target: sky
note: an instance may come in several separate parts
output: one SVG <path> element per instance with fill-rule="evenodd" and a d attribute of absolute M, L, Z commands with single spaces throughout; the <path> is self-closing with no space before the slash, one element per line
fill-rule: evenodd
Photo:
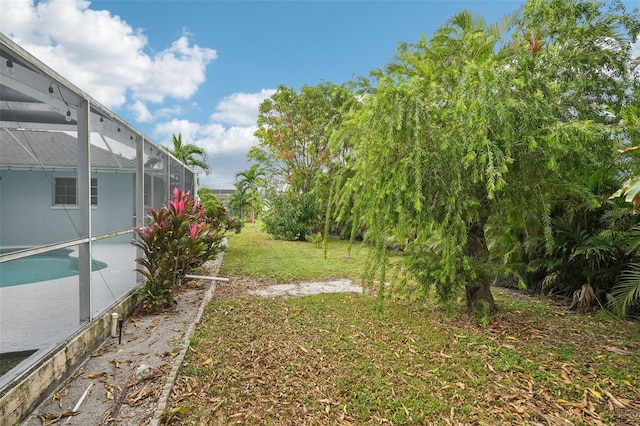
<path fill-rule="evenodd" d="M 212 174 L 200 176 L 200 185 L 215 189 L 233 189 L 236 173 L 249 168 L 245 153 L 259 141 L 254 137 L 259 105 L 282 84 L 299 91 L 304 84 L 312 86 L 325 82 L 343 84 L 387 64 L 392 60 L 399 42 L 418 42 L 424 35 L 428 40 L 437 28 L 458 12 L 467 9 L 483 15 L 490 23 L 517 9 L 524 3 L 518 0 L 466 1 L 399 0 L 393 1 L 359 0 L 220 1 L 216 0 L 0 0 L 0 31 L 154 141 L 170 147 L 173 134 L 182 134 L 183 142 L 196 144 L 206 150 Z M 628 6 L 640 6 L 640 0 L 625 2 Z"/>

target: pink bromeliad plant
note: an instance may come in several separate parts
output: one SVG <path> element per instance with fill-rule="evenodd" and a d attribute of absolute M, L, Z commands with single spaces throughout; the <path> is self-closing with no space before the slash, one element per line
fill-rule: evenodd
<path fill-rule="evenodd" d="M 173 300 L 173 290 L 180 285 L 184 276 L 191 273 L 222 250 L 221 243 L 224 230 L 214 226 L 213 222 L 208 218 L 203 205 L 188 193 L 176 188 L 173 192 L 173 199 L 169 202 L 169 206 L 150 211 L 151 219 L 147 226 L 135 229 L 137 238 L 131 243 L 142 249 L 144 256 L 135 259 L 139 266 L 137 270 L 147 279 L 143 291 L 145 308 L 149 310 L 170 306 Z"/>

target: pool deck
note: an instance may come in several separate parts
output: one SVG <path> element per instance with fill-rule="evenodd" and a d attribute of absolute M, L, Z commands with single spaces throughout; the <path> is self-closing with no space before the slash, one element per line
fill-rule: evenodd
<path fill-rule="evenodd" d="M 0 353 L 28 350 L 46 350 L 65 340 L 81 326 L 79 315 L 79 280 L 76 276 L 28 284 L 24 284 L 0 288 Z M 117 244 L 95 243 L 92 246 L 92 255 L 94 259 L 107 263 L 108 267 L 91 273 L 91 312 L 94 317 L 103 312 L 136 287 L 135 258 L 136 249 L 130 244 Z"/>

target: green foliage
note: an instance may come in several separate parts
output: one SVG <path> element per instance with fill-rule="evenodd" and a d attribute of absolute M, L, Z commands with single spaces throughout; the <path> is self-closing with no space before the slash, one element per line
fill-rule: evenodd
<path fill-rule="evenodd" d="M 142 290 L 145 308 L 151 310 L 157 307 L 165 307 L 171 304 L 173 297 L 173 289 L 180 284 L 184 276 L 221 251 L 222 230 L 214 227 L 214 223 L 208 218 L 202 205 L 191 196 L 176 188 L 174 192 L 174 198 L 169 205 L 158 210 L 152 209 L 150 213 L 152 220 L 144 227 L 135 229 L 136 239 L 131 243 L 143 251 L 144 256 L 135 260 L 141 268 L 135 269 L 147 279 Z"/>
<path fill-rule="evenodd" d="M 552 235 L 550 249 L 545 248 L 547 242 L 541 238 L 529 240 L 529 245 L 536 254 L 528 264 L 528 268 L 544 271 L 540 278 L 539 292 L 561 294 L 574 299 L 573 307 L 582 310 L 588 310 L 600 305 L 606 305 L 607 296 L 612 290 L 617 277 L 627 264 L 637 258 L 638 236 L 639 228 L 638 217 L 632 213 L 631 207 L 620 200 L 607 200 L 607 196 L 615 185 L 614 181 L 604 184 L 608 180 L 599 176 L 599 185 L 593 186 L 594 179 L 589 178 L 585 188 L 592 194 L 591 198 L 585 198 L 579 203 L 576 198 L 564 202 L 552 214 L 549 220 Z"/>
<path fill-rule="evenodd" d="M 491 316 L 491 310 L 488 302 L 482 299 L 479 303 L 477 308 L 472 311 L 472 315 L 476 322 L 482 327 L 486 327 L 489 325 Z"/>
<path fill-rule="evenodd" d="M 548 291 L 552 290 L 563 291 L 571 295 L 575 291 L 580 290 L 585 283 L 596 290 L 606 289 L 612 274 L 616 275 L 614 267 L 624 255 L 616 240 L 611 233 L 589 229 L 585 229 L 578 219 L 568 220 L 564 218 L 553 218 L 552 225 L 554 236 L 554 250 L 546 257 L 549 273 L 543 283 L 543 290 Z"/>
<path fill-rule="evenodd" d="M 349 141 L 354 150 L 348 170 L 339 181 L 340 220 L 353 219 L 353 229 L 365 229 L 365 236 L 379 252 L 375 262 L 386 262 L 387 241 L 406 241 L 405 272 L 426 287 L 435 284 L 438 294 L 445 297 L 462 284 L 476 284 L 496 276 L 526 276 L 528 263 L 541 252 L 526 251 L 528 241 L 543 236 L 546 250 L 554 249 L 552 211 L 574 199 L 584 203 L 596 200 L 577 180 L 595 170 L 605 170 L 613 176 L 621 168 L 615 151 L 626 139 L 625 123 L 619 120 L 634 88 L 630 74 L 630 40 L 634 40 L 640 26 L 637 14 L 625 12 L 623 4 L 613 1 L 608 9 L 601 3 L 576 0 L 529 1 L 523 9 L 494 25 L 487 25 L 482 18 L 463 11 L 440 28 L 431 40 L 401 45 L 394 62 L 372 74 L 372 81 L 362 80 L 362 107 L 352 115 L 335 138 Z M 583 264 L 591 278 L 599 268 L 606 267 L 610 249 L 603 247 L 605 236 L 595 236 L 574 249 L 571 260 Z M 514 237 L 512 244 L 504 238 L 497 244 L 489 238 L 502 235 Z M 507 254 L 514 262 L 507 266 L 501 261 Z M 377 264 L 380 275 L 387 269 Z"/>
<path fill-rule="evenodd" d="M 318 207 L 312 194 L 298 194 L 291 191 L 287 191 L 274 197 L 270 203 L 270 209 L 265 212 L 262 219 L 265 231 L 275 238 L 278 239 L 305 241 L 307 235 L 311 234 L 313 230 L 318 228 Z"/>
<path fill-rule="evenodd" d="M 625 316 L 630 308 L 640 306 L 640 264 L 636 263 L 630 263 L 626 269 L 621 274 L 611 294 L 610 307 L 616 312 L 623 317 Z"/>
<path fill-rule="evenodd" d="M 625 201 L 632 204 L 635 213 L 640 205 L 640 172 L 637 158 L 632 157 L 633 163 L 633 167 L 625 173 L 626 175 L 633 174 L 610 198 L 615 198 L 624 196 Z M 628 130 L 627 139 L 630 143 L 637 144 L 640 139 L 640 106 L 640 90 L 636 89 L 634 102 L 627 106 L 622 113 L 622 119 L 627 124 L 624 128 Z M 633 146 L 627 146 L 620 151 L 627 156 L 637 155 L 640 150 L 640 144 Z"/>
<path fill-rule="evenodd" d="M 240 213 L 243 218 L 248 208 L 251 214 L 251 221 L 255 222 L 257 212 L 261 211 L 262 207 L 262 196 L 260 190 L 263 185 L 264 170 L 258 164 L 254 164 L 248 169 L 237 173 L 235 186 L 238 196 L 233 198 L 234 207 L 236 207 Z"/>
<path fill-rule="evenodd" d="M 181 134 L 173 135 L 172 141 L 173 145 L 171 148 L 162 146 L 164 149 L 170 153 L 177 159 L 188 166 L 200 168 L 208 175 L 210 174 L 211 170 L 206 161 L 207 155 L 206 151 L 202 148 L 190 143 L 183 143 Z"/>
<path fill-rule="evenodd" d="M 331 135 L 341 123 L 343 115 L 355 102 L 353 94 L 348 88 L 327 83 L 316 86 L 303 86 L 298 94 L 294 89 L 280 85 L 275 94 L 261 104 L 258 119 L 258 130 L 254 133 L 261 145 L 249 155 L 264 166 L 266 173 L 270 175 L 275 185 L 288 184 L 293 191 L 307 193 L 313 189 L 313 182 L 317 174 L 331 167 L 339 159 L 332 156 L 329 141 Z"/>
<path fill-rule="evenodd" d="M 234 193 L 229 197 L 228 201 L 229 207 L 232 213 L 242 220 L 245 218 L 245 214 L 247 210 L 250 205 L 250 199 L 247 188 L 243 186 L 237 182 L 234 184 L 235 188 Z"/>
<path fill-rule="evenodd" d="M 279 194 L 285 190 L 300 194 L 312 193 L 322 222 L 325 215 L 331 222 L 332 214 L 331 185 L 344 166 L 350 150 L 349 144 L 330 140 L 332 135 L 342 124 L 345 114 L 359 106 L 354 94 L 349 88 L 328 83 L 323 83 L 317 86 L 303 86 L 299 92 L 285 86 L 280 86 L 275 94 L 261 104 L 258 121 L 258 129 L 255 134 L 261 144 L 251 149 L 247 157 L 259 164 L 264 173 L 263 184 L 263 200 L 269 209 L 272 203 L 278 204 Z M 340 231 L 334 224 L 329 223 L 329 231 L 334 232 Z M 273 221 L 268 218 L 265 222 Z"/>
<path fill-rule="evenodd" d="M 313 243 L 316 248 L 322 248 L 324 240 L 323 234 L 321 232 L 317 232 L 315 235 L 313 234 L 308 235 L 305 237 L 306 241 Z"/>
<path fill-rule="evenodd" d="M 237 233 L 241 231 L 244 222 L 229 217 L 228 212 L 224 205 L 224 203 L 220 200 L 207 188 L 202 188 L 198 191 L 198 195 L 203 206 L 208 220 L 212 228 L 220 233 L 230 229 Z"/>

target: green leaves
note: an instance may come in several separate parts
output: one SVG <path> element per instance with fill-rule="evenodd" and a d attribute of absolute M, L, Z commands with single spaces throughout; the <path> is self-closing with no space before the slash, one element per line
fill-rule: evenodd
<path fill-rule="evenodd" d="M 608 10 L 598 3 L 575 0 L 554 0 L 550 2 L 531 0 L 522 10 L 497 25 L 488 25 L 482 18 L 465 11 L 453 17 L 430 39 L 401 45 L 393 63 L 371 74 L 374 81 L 366 81 L 360 91 L 368 94 L 336 137 L 351 144 L 355 155 L 347 178 L 338 187 L 341 215 L 354 214 L 355 228 L 366 230 L 366 238 L 383 252 L 389 239 L 409 242 L 405 259 L 408 270 L 424 285 L 436 284 L 445 295 L 449 286 L 484 276 L 482 262 L 470 262 L 470 270 L 459 269 L 468 260 L 462 249 L 468 242 L 468 229 L 484 229 L 490 221 L 493 235 L 510 234 L 515 237 L 511 245 L 493 245 L 505 251 L 490 253 L 495 260 L 513 252 L 526 238 L 546 237 L 548 250 L 553 246 L 550 220 L 562 203 L 575 196 L 576 181 L 598 169 L 614 174 L 619 165 L 615 150 L 629 133 L 617 120 L 634 87 L 628 78 L 629 51 L 622 42 L 640 28 L 637 15 L 623 13 L 624 7 Z M 438 251 L 430 249 L 425 240 L 436 233 L 442 242 Z M 581 253 L 592 260 L 597 253 Z M 506 29 L 512 29 L 508 40 Z"/>
<path fill-rule="evenodd" d="M 207 155 L 206 151 L 202 148 L 190 143 L 183 143 L 181 134 L 175 135 L 174 133 L 172 140 L 173 146 L 172 148 L 162 147 L 186 165 L 200 168 L 208 175 L 211 173 L 210 166 L 206 163 Z"/>
<path fill-rule="evenodd" d="M 622 316 L 624 317 L 628 309 L 632 306 L 640 304 L 640 264 L 636 263 L 631 263 L 626 270 L 622 272 L 616 285 L 611 294 L 610 306 Z"/>
<path fill-rule="evenodd" d="M 152 209 L 150 213 L 152 220 L 144 228 L 135 228 L 136 238 L 131 243 L 141 249 L 145 256 L 135 259 L 140 268 L 136 270 L 147 279 L 143 290 L 147 310 L 171 304 L 173 290 L 185 275 L 222 250 L 220 243 L 227 224 L 216 219 L 212 220 L 207 217 L 203 205 L 188 194 L 176 188 L 170 206 L 158 210 Z"/>

